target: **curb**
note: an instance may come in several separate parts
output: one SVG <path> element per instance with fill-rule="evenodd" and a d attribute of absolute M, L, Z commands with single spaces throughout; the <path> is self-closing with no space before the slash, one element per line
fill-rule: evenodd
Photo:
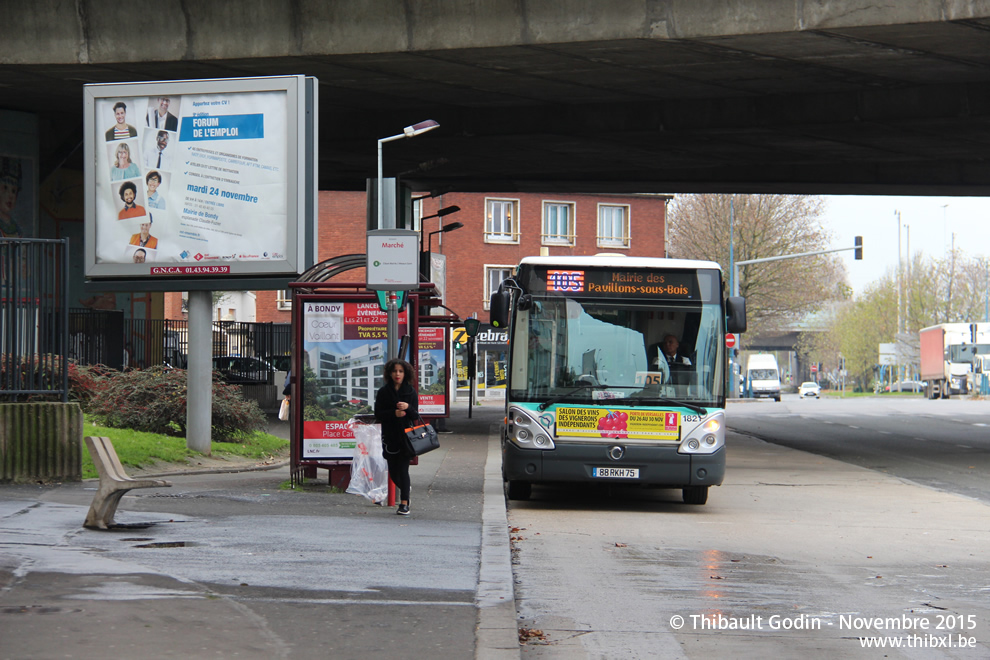
<path fill-rule="evenodd" d="M 489 435 L 483 491 L 480 570 L 476 603 L 478 614 L 475 657 L 479 660 L 519 660 L 521 653 L 516 618 L 515 599 L 507 516 L 501 467 L 500 435 Z"/>

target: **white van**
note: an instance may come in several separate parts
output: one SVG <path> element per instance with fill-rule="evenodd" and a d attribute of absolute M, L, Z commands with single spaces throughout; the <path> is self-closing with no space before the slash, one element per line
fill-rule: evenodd
<path fill-rule="evenodd" d="M 755 354 L 748 357 L 746 379 L 750 398 L 772 398 L 777 402 L 781 401 L 779 370 L 774 354 Z"/>

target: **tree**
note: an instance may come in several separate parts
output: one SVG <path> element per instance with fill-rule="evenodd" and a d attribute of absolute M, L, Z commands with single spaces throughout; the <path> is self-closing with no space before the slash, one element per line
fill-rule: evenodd
<path fill-rule="evenodd" d="M 711 260 L 721 264 L 729 279 L 730 209 L 731 204 L 733 254 L 735 262 L 828 249 L 830 237 L 819 221 L 825 204 L 821 197 L 785 195 L 726 195 L 695 194 L 675 197 L 668 216 L 670 257 Z M 826 302 L 849 297 L 844 268 L 840 260 L 830 254 L 747 265 L 740 268 L 739 294 L 746 297 L 750 337 L 770 333 L 801 316 L 821 308 Z"/>
<path fill-rule="evenodd" d="M 846 367 L 851 379 L 865 388 L 871 383 L 880 343 L 897 343 L 901 348 L 908 347 L 910 355 L 901 363 L 917 367 L 917 335 L 921 328 L 943 323 L 978 321 L 985 318 L 990 304 L 990 259 L 983 257 L 969 259 L 958 249 L 942 258 L 927 257 L 920 253 L 914 254 L 901 273 L 901 336 L 897 337 L 898 321 L 898 279 L 895 267 L 871 285 L 853 301 L 842 305 L 831 319 L 829 331 L 818 336 L 802 336 L 798 350 L 810 360 L 828 361 L 840 353 L 846 358 Z"/>

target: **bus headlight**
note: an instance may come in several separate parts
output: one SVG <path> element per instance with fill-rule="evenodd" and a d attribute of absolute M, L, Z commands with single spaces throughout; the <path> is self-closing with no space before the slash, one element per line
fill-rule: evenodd
<path fill-rule="evenodd" d="M 521 408 L 511 407 L 509 411 L 506 433 L 508 440 L 518 447 L 525 449 L 535 449 L 546 450 L 555 448 L 551 433 L 540 424 L 538 420 L 526 410 Z"/>
<path fill-rule="evenodd" d="M 683 439 L 678 448 L 679 453 L 712 454 L 723 446 L 725 441 L 725 433 L 724 414 L 721 410 L 711 414 L 693 427 L 686 427 L 683 431 Z"/>

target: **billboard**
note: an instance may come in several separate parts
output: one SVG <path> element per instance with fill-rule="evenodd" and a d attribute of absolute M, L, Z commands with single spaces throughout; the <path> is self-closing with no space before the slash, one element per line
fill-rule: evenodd
<path fill-rule="evenodd" d="M 86 276 L 90 278 L 145 278 L 165 281 L 162 290 L 187 288 L 181 281 L 170 287 L 167 281 L 197 278 L 222 280 L 239 277 L 294 276 L 313 264 L 306 238 L 315 221 L 315 126 L 315 85 L 303 75 L 257 78 L 85 85 Z"/>

